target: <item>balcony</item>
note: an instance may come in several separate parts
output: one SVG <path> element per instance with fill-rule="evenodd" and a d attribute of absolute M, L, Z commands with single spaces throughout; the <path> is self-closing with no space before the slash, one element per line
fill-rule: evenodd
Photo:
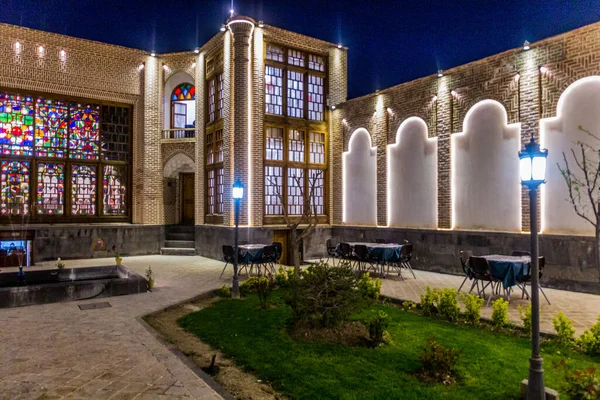
<path fill-rule="evenodd" d="M 163 134 L 162 138 L 163 140 L 170 139 L 191 139 L 195 138 L 195 128 L 177 128 L 173 129 L 162 129 Z"/>

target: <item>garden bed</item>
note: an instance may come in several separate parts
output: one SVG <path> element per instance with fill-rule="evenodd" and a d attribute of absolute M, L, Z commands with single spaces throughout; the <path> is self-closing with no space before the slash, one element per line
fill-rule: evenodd
<path fill-rule="evenodd" d="M 257 295 L 250 295 L 244 300 L 219 300 L 200 310 L 181 317 L 178 322 L 186 331 L 195 335 L 223 355 L 234 361 L 236 366 L 255 375 L 261 383 L 265 387 L 264 394 L 272 387 L 283 395 L 300 399 L 480 399 L 519 399 L 519 384 L 528 374 L 528 359 L 530 355 L 530 342 L 527 338 L 510 336 L 505 333 L 437 320 L 390 305 L 379 304 L 368 307 L 353 315 L 352 320 L 363 320 L 376 310 L 386 311 L 390 318 L 388 330 L 391 343 L 374 349 L 366 346 L 349 346 L 292 339 L 288 332 L 291 311 L 282 298 L 282 290 L 273 292 L 273 306 L 266 310 L 260 309 Z M 415 375 L 420 368 L 419 358 L 430 337 L 447 347 L 457 349 L 460 353 L 458 368 L 461 378 L 459 383 L 447 386 L 421 383 Z M 545 368 L 546 386 L 560 390 L 563 383 L 563 373 L 551 366 L 565 358 L 571 368 L 600 367 L 600 360 L 574 351 L 567 347 L 551 342 L 545 342 L 542 346 Z M 259 398 L 239 392 L 234 395 L 244 398 Z M 212 354 L 210 348 L 204 348 L 205 360 Z M 218 360 L 218 364 L 233 365 L 231 361 Z"/>

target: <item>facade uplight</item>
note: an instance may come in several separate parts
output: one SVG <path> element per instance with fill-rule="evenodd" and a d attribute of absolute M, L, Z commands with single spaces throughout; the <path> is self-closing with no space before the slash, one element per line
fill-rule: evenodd
<path fill-rule="evenodd" d="M 438 70 L 437 75 L 438 79 L 439 78 L 443 77 L 443 72 L 440 68 L 440 70 Z"/>
<path fill-rule="evenodd" d="M 342 49 L 342 47 L 343 47 L 341 43 L 338 43 L 337 47 L 338 49 Z"/>
<path fill-rule="evenodd" d="M 226 30 L 226 25 L 222 24 L 220 30 L 221 32 L 225 32 Z"/>
<path fill-rule="evenodd" d="M 196 62 L 193 62 L 191 67 L 194 68 L 196 67 Z"/>
<path fill-rule="evenodd" d="M 15 50 L 16 52 L 20 52 L 22 47 L 21 43 L 18 40 L 15 44 Z"/>
<path fill-rule="evenodd" d="M 526 51 L 530 50 L 530 42 L 529 42 L 526 40 L 523 45 L 523 50 Z"/>
<path fill-rule="evenodd" d="M 539 69 L 539 71 L 543 74 L 545 74 L 548 70 L 548 68 L 544 66 L 541 66 Z"/>
<path fill-rule="evenodd" d="M 264 27 L 264 23 L 261 19 L 258 24 L 259 28 L 263 28 Z"/>
<path fill-rule="evenodd" d="M 45 50 L 44 46 L 41 46 L 41 44 L 38 48 L 38 52 L 40 56 L 43 56 L 45 52 Z"/>
<path fill-rule="evenodd" d="M 514 80 L 518 82 L 520 79 L 520 75 L 521 74 L 517 73 L 514 78 Z"/>
<path fill-rule="evenodd" d="M 200 49 L 199 48 L 195 48 L 194 51 L 194 53 L 198 54 L 200 51 Z"/>
<path fill-rule="evenodd" d="M 154 51 L 152 51 L 150 55 L 153 57 L 156 57 L 156 52 Z"/>

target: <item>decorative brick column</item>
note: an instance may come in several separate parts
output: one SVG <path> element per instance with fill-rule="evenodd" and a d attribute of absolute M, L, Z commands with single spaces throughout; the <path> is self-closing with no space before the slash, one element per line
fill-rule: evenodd
<path fill-rule="evenodd" d="M 248 163 L 248 143 L 250 131 L 250 120 L 249 107 L 250 97 L 249 93 L 250 87 L 249 65 L 250 47 L 250 41 L 255 23 L 250 17 L 237 16 L 227 21 L 233 35 L 233 68 L 234 72 L 233 85 L 233 152 L 233 182 L 239 181 L 245 186 L 244 199 L 241 203 L 239 224 L 244 225 L 249 224 L 249 202 L 253 197 L 253 190 L 250 180 L 250 173 Z M 228 196 L 227 201 L 233 201 Z"/>
<path fill-rule="evenodd" d="M 445 76 L 439 79 L 439 84 L 437 98 L 437 111 L 438 109 L 437 122 L 438 152 L 438 228 L 449 229 L 452 227 L 452 198 L 451 175 L 451 144 L 452 98 L 450 86 L 451 82 L 449 77 Z"/>
<path fill-rule="evenodd" d="M 206 188 L 205 157 L 205 142 L 206 96 L 202 95 L 206 92 L 205 83 L 205 53 L 203 52 L 197 56 L 195 71 L 196 101 L 195 103 L 196 107 L 195 113 L 196 117 L 195 133 L 196 137 L 195 158 L 195 165 L 196 169 L 195 176 L 195 195 L 196 199 L 195 206 L 195 225 L 203 225 L 205 221 Z"/>
<path fill-rule="evenodd" d="M 251 209 L 250 213 L 252 217 L 250 224 L 253 226 L 262 226 L 264 215 L 264 117 L 265 113 L 264 74 L 264 32 L 262 28 L 255 28 L 252 39 L 252 78 L 251 82 L 252 86 L 252 104 L 250 105 L 251 113 L 252 134 L 251 147 L 251 170 L 250 168 L 252 190 Z"/>

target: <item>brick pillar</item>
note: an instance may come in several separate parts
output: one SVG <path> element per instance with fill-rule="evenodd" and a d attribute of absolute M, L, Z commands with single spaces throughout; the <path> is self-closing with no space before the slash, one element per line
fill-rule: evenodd
<path fill-rule="evenodd" d="M 205 131 L 206 115 L 205 108 L 206 96 L 202 95 L 206 92 L 205 67 L 205 53 L 203 52 L 197 56 L 195 70 L 196 100 L 195 104 L 196 108 L 195 112 L 196 118 L 195 132 L 196 136 L 195 159 L 195 196 L 196 200 L 195 205 L 195 224 L 200 225 L 204 224 L 205 214 L 206 195 L 205 191 L 206 185 L 205 181 L 206 177 L 205 168 Z"/>
<path fill-rule="evenodd" d="M 232 100 L 233 110 L 233 152 L 233 180 L 232 184 L 239 180 L 244 186 L 244 199 L 241 203 L 239 225 L 245 225 L 249 224 L 249 202 L 254 194 L 252 188 L 249 184 L 248 155 L 248 138 L 250 126 L 249 101 L 250 78 L 249 73 L 249 55 L 250 39 L 254 25 L 254 21 L 246 17 L 236 16 L 227 23 L 233 35 L 233 96 Z"/>
<path fill-rule="evenodd" d="M 264 91 L 264 52 L 263 29 L 256 27 L 253 33 L 252 48 L 252 103 L 250 107 L 251 111 L 252 134 L 251 149 L 251 166 L 250 170 L 252 187 L 251 212 L 252 217 L 251 226 L 262 226 L 264 214 L 264 123 L 265 106 L 264 103 L 265 98 Z"/>
<path fill-rule="evenodd" d="M 438 228 L 448 229 L 452 227 L 452 207 L 451 168 L 451 120 L 452 122 L 451 108 L 452 100 L 450 92 L 450 78 L 445 76 L 439 79 L 439 84 L 437 98 L 437 111 L 438 109 L 437 122 L 438 152 Z"/>
<path fill-rule="evenodd" d="M 146 61 L 144 72 L 144 111 L 143 140 L 144 144 L 143 169 L 143 193 L 144 197 L 143 206 L 143 224 L 163 224 L 162 199 L 163 187 L 161 153 L 160 140 L 161 136 L 162 74 L 162 62 L 156 57 L 149 56 Z"/>
<path fill-rule="evenodd" d="M 387 226 L 388 213 L 387 206 L 387 142 L 388 135 L 386 102 L 384 94 L 378 94 L 376 101 L 376 113 L 373 119 L 373 129 L 372 136 L 374 139 L 372 145 L 377 147 L 377 226 Z"/>

